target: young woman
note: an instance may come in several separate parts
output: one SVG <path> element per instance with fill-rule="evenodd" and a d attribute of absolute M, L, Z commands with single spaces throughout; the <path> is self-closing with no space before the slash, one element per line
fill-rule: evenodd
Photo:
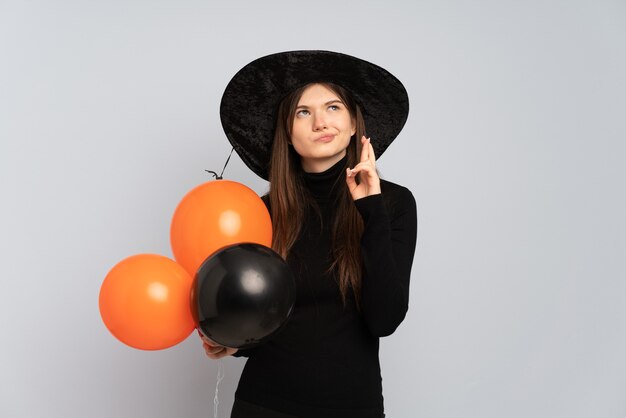
<path fill-rule="evenodd" d="M 417 225 L 415 201 L 409 189 L 378 178 L 376 159 L 399 133 L 408 116 L 408 97 L 402 84 L 387 71 L 373 64 L 348 55 L 325 51 L 292 51 L 259 58 L 240 70 L 226 88 L 221 105 L 222 124 L 231 143 L 248 167 L 269 182 L 269 193 L 263 198 L 271 214 L 273 226 L 273 249 L 284 257 L 296 276 L 297 298 L 291 317 L 282 330 L 268 342 L 245 351 L 213 345 L 208 339 L 202 342 L 207 355 L 214 359 L 230 355 L 248 357 L 236 394 L 231 417 L 361 417 L 384 417 L 381 377 L 378 354 L 379 338 L 391 334 L 404 319 L 408 306 L 410 272 L 415 249 Z"/>

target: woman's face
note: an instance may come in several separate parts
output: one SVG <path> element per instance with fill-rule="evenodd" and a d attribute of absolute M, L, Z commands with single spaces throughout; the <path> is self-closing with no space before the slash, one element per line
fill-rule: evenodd
<path fill-rule="evenodd" d="M 336 93 L 321 84 L 313 84 L 305 89 L 297 105 L 292 127 L 291 140 L 293 147 L 300 156 L 303 169 L 307 172 L 322 172 L 329 168 L 341 159 L 345 154 L 351 137 L 356 131 L 355 123 L 346 106 Z"/>

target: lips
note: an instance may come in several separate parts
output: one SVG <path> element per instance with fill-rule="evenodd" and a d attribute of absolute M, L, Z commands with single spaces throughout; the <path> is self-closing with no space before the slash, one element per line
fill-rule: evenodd
<path fill-rule="evenodd" d="M 314 140 L 317 142 L 321 142 L 326 143 L 332 141 L 335 137 L 335 135 L 325 135 Z"/>

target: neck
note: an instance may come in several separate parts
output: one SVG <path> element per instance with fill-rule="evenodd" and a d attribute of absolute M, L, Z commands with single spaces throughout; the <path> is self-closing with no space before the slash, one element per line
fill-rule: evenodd
<path fill-rule="evenodd" d="M 341 185 L 345 185 L 344 173 L 347 162 L 347 157 L 344 157 L 326 170 L 318 173 L 308 172 L 303 173 L 302 178 L 305 186 L 313 198 L 320 203 L 320 199 L 327 200 L 332 196 L 338 196 L 341 192 Z"/>
<path fill-rule="evenodd" d="M 323 172 L 327 170 L 333 166 L 338 162 L 345 157 L 346 153 L 345 149 L 342 153 L 329 157 L 321 159 L 309 158 L 301 158 L 301 163 L 303 171 L 307 173 L 319 173 Z"/>

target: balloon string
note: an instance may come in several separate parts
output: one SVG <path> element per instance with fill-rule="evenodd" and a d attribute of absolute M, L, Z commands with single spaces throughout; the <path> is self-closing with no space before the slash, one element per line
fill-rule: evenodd
<path fill-rule="evenodd" d="M 224 371 L 223 366 L 221 358 L 219 361 L 218 359 L 218 369 L 216 385 L 215 391 L 214 402 L 214 418 L 217 418 L 218 414 L 218 409 L 219 401 L 218 397 L 219 389 L 219 385 L 222 380 L 224 377 Z"/>
<path fill-rule="evenodd" d="M 223 174 L 228 163 L 231 157 L 234 150 L 234 147 L 233 147 L 226 161 L 221 174 L 220 173 L 220 178 L 222 178 Z"/>
<path fill-rule="evenodd" d="M 220 180 L 223 179 L 223 175 L 227 165 L 231 157 L 234 150 L 234 147 L 233 147 L 226 161 L 221 174 L 219 175 L 218 176 L 216 172 L 209 170 L 204 170 L 206 171 L 214 176 L 216 180 Z"/>

